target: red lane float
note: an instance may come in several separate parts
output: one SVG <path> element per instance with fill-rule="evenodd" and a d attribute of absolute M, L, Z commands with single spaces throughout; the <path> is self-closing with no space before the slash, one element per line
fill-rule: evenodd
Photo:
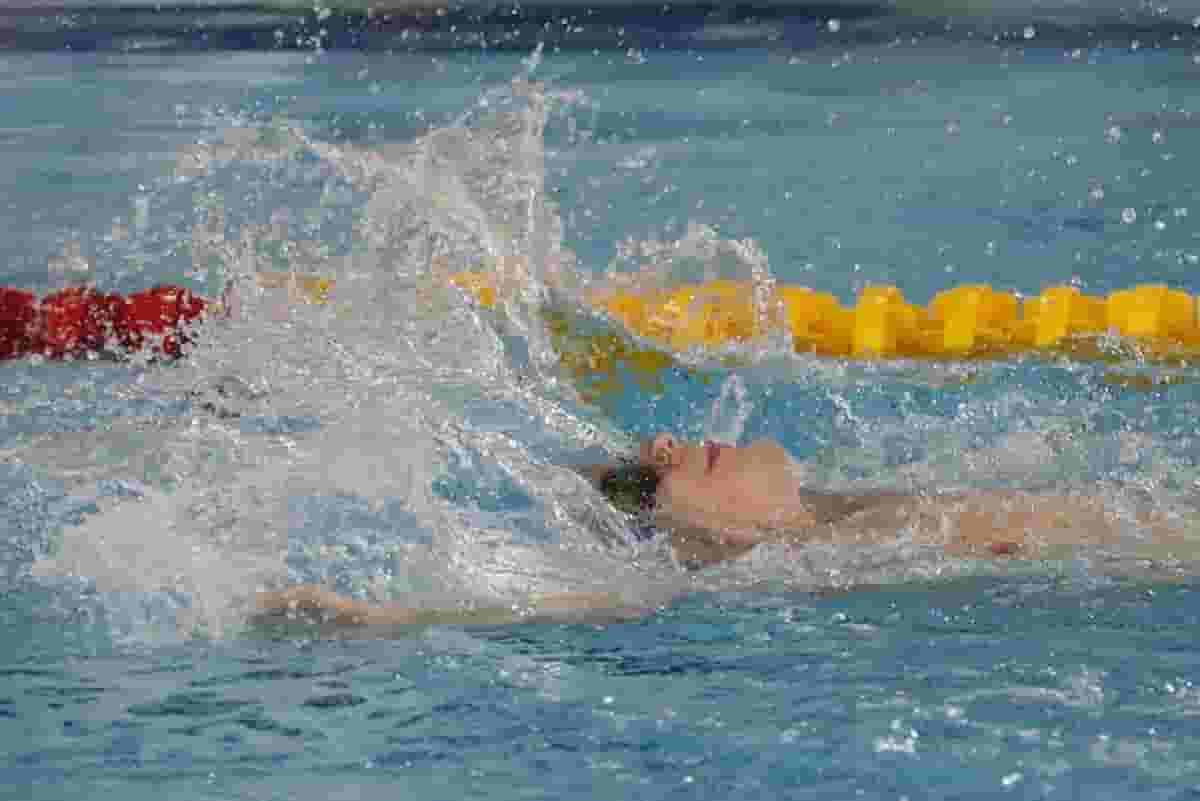
<path fill-rule="evenodd" d="M 205 313 L 209 302 L 184 287 L 161 285 L 126 296 L 101 292 L 89 287 L 73 287 L 53 292 L 38 301 L 32 292 L 0 286 L 0 360 L 39 354 L 51 359 L 77 358 L 94 352 L 130 353 L 147 349 L 160 355 L 178 358 L 189 340 L 187 327 Z"/>

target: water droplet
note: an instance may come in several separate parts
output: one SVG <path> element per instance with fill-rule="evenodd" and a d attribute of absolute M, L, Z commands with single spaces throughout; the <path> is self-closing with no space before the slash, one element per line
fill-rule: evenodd
<path fill-rule="evenodd" d="M 1161 220 L 1156 220 L 1153 225 L 1154 228 L 1159 231 L 1165 230 L 1166 226 L 1165 221 Z"/>
<path fill-rule="evenodd" d="M 1163 132 L 1159 130 L 1155 130 L 1152 134 L 1152 142 L 1155 144 L 1162 144 L 1165 139 Z"/>
<path fill-rule="evenodd" d="M 1036 37 L 1036 28 L 1032 25 L 1027 25 L 1023 31 L 1023 36 L 1025 40 L 1030 40 Z"/>
<path fill-rule="evenodd" d="M 1118 143 L 1122 139 L 1123 133 L 1122 129 L 1118 126 L 1114 125 L 1107 129 L 1105 135 L 1107 140 L 1111 143 Z"/>
<path fill-rule="evenodd" d="M 841 25 L 840 20 L 836 19 L 828 19 L 827 26 L 828 31 L 832 33 L 836 33 L 840 31 Z"/>
<path fill-rule="evenodd" d="M 137 231 L 144 233 L 149 226 L 150 208 L 150 199 L 144 195 L 140 195 L 134 198 L 134 226 Z"/>
<path fill-rule="evenodd" d="M 1089 192 L 1089 198 L 1094 201 L 1098 202 L 1104 199 L 1105 195 L 1105 190 L 1100 186 L 1094 186 Z"/>
<path fill-rule="evenodd" d="M 1122 222 L 1126 224 L 1133 224 L 1137 219 L 1137 214 L 1134 208 L 1128 207 L 1122 210 L 1121 215 Z"/>

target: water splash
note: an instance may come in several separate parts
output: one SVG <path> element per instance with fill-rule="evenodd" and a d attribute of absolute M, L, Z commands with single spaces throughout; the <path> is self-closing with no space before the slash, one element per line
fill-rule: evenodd
<path fill-rule="evenodd" d="M 705 428 L 705 439 L 732 445 L 738 444 L 742 437 L 746 422 L 753 410 L 753 406 L 745 382 L 740 375 L 732 374 L 723 382 L 719 395 L 712 405 Z"/>
<path fill-rule="evenodd" d="M 169 368 L 134 364 L 126 395 L 158 409 L 137 460 L 91 455 L 98 440 L 131 441 L 129 428 L 42 437 L 30 458 L 49 474 L 75 476 L 74 492 L 97 508 L 59 533 L 57 547 L 36 566 L 39 578 L 80 577 L 109 592 L 163 592 L 185 597 L 194 624 L 217 634 L 238 620 L 240 601 L 258 585 L 319 580 L 361 597 L 400 598 L 415 605 L 516 599 L 531 592 L 620 588 L 631 602 L 655 598 L 681 585 L 720 590 L 777 578 L 795 587 L 834 586 L 959 569 L 940 556 L 902 542 L 892 549 L 812 548 L 803 553 L 767 546 L 737 564 L 684 577 L 659 543 L 639 549 L 626 543 L 626 523 L 568 466 L 587 445 L 608 457 L 627 451 L 631 443 L 563 381 L 542 315 L 549 306 L 589 314 L 579 299 L 593 282 L 564 243 L 563 221 L 547 193 L 544 136 L 556 105 L 542 87 L 525 77 L 488 91 L 454 123 L 407 142 L 365 147 L 330 141 L 288 122 L 232 130 L 181 155 L 176 176 L 138 207 L 132 250 L 172 239 L 158 227 L 177 226 L 175 248 L 213 289 L 232 283 L 237 313 L 204 329 L 188 362 Z M 821 369 L 764 339 L 740 351 L 771 384 L 819 383 L 855 433 L 805 465 L 818 483 L 982 483 L 1032 469 L 1060 478 L 1076 463 L 1095 466 L 1114 438 L 1100 438 L 1093 449 L 1064 447 L 1062 437 L 1036 435 L 1048 415 L 1031 413 L 1022 430 L 976 431 L 1010 416 L 1001 402 L 967 403 L 958 418 L 881 415 L 848 398 L 871 381 L 898 397 L 897 375 L 834 364 Z M 754 240 L 729 240 L 707 225 L 691 225 L 679 241 L 626 240 L 605 281 L 654 288 L 719 277 L 750 283 L 760 319 L 767 319 L 772 275 L 765 253 Z M 708 414 L 707 436 L 736 443 L 763 409 L 747 369 L 727 373 Z M 259 275 L 280 271 L 328 276 L 337 284 L 328 304 L 298 303 L 286 285 L 262 287 Z M 481 309 L 446 280 L 458 270 L 487 271 L 498 288 L 497 310 Z M 778 351 L 790 359 L 777 374 L 760 361 Z M 115 476 L 137 491 L 116 493 L 103 482 Z M 976 437 L 995 441 L 964 455 Z M 1007 388 L 1003 402 L 1020 405 Z M 920 456 L 896 459 L 907 448 Z"/>
<path fill-rule="evenodd" d="M 569 466 L 573 451 L 590 444 L 609 454 L 626 448 L 623 438 L 578 402 L 570 384 L 559 381 L 556 359 L 539 316 L 553 292 L 569 297 L 575 269 L 554 204 L 546 199 L 543 134 L 550 108 L 539 86 L 520 78 L 487 94 L 455 124 L 433 130 L 413 142 L 370 149 L 327 142 L 288 123 L 253 132 L 241 128 L 180 157 L 182 183 L 203 201 L 187 234 L 194 266 L 229 281 L 237 301 L 233 316 L 205 326 L 186 365 L 141 371 L 133 391 L 145 398 L 193 400 L 193 414 L 157 444 L 161 476 L 142 475 L 148 489 L 139 499 L 98 499 L 98 511 L 61 532 L 56 550 L 37 565 L 38 577 L 80 576 L 106 592 L 157 591 L 187 596 L 196 622 L 218 633 L 238 617 L 240 602 L 257 587 L 291 581 L 328 581 L 351 593 L 380 598 L 402 596 L 413 605 L 518 598 L 533 592 L 576 590 L 621 582 L 633 595 L 648 584 L 625 553 L 623 522 Z M 284 207 L 260 209 L 240 207 L 225 185 L 229 173 L 256 167 L 294 182 Z M 333 296 L 326 305 L 300 304 L 286 286 L 262 287 L 261 275 L 281 268 L 293 274 L 315 272 L 335 280 Z M 462 269 L 491 271 L 501 292 L 498 314 L 481 310 L 450 286 L 448 275 Z M 333 228 L 349 234 L 352 243 L 338 252 L 319 243 L 336 240 Z M 298 203 L 315 170 L 321 195 Z M 347 203 L 327 204 L 330 194 L 358 199 L 348 218 Z M 301 238 L 305 218 L 321 235 L 316 242 Z M 42 449 L 44 468 L 54 469 L 53 446 Z M 113 466 L 93 464 L 86 470 L 102 476 Z"/>

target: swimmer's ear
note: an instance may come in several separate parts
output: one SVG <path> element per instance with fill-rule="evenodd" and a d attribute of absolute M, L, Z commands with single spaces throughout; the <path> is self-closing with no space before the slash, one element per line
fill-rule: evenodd
<path fill-rule="evenodd" d="M 679 444 L 672 434 L 658 434 L 652 441 L 650 447 L 650 454 L 652 462 L 660 471 L 678 466 L 682 462 Z"/>

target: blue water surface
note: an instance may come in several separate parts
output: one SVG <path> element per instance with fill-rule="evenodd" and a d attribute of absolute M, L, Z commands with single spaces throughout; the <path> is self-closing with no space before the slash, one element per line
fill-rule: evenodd
<path fill-rule="evenodd" d="M 183 394 L 144 389 L 172 365 L 0 363 L 0 798 L 205 799 L 1018 798 L 1175 799 L 1200 793 L 1200 595 L 1187 567 L 1140 564 L 1117 575 L 1089 557 L 1004 569 L 882 572 L 801 588 L 773 574 L 724 590 L 701 587 L 635 619 L 363 633 L 291 628 L 180 638 L 175 617 L 189 600 L 166 593 L 106 592 L 85 575 L 47 580 L 29 573 L 67 530 L 115 504 L 183 484 L 166 453 L 201 413 Z M 546 185 L 583 272 L 601 274 L 626 239 L 673 241 L 698 225 L 761 245 L 775 279 L 831 291 L 848 303 L 866 283 L 893 283 L 917 303 L 954 284 L 980 281 L 1025 294 L 1066 282 L 1096 293 L 1156 281 L 1198 293 L 1200 42 L 1187 18 L 928 18 L 837 7 L 790 13 L 688 15 L 666 21 L 645 9 L 592 24 L 576 9 L 550 34 L 548 11 L 506 27 L 502 16 L 393 22 L 243 8 L 223 25 L 184 14 L 26 15 L 0 58 L 0 281 L 45 292 L 75 275 L 124 292 L 166 280 L 213 293 L 222 275 L 198 270 L 185 242 L 207 209 L 221 207 L 231 230 L 317 196 L 322 215 L 285 221 L 332 257 L 352 253 L 360 196 L 307 153 L 288 165 L 235 160 L 194 179 L 178 177 L 180 153 L 235 126 L 296 124 L 321 141 L 381 150 L 455 121 L 521 74 L 565 98 L 545 128 Z M 1200 489 L 1199 386 L 1186 368 L 1171 385 L 1114 380 L 1111 366 L 1038 360 L 969 365 L 850 364 L 783 357 L 665 369 L 653 387 L 629 380 L 597 407 L 568 399 L 566 412 L 635 437 L 664 428 L 697 437 L 732 378 L 747 392 L 742 437 L 774 436 L 825 481 L 901 486 L 914 475 L 945 485 L 1115 486 L 1188 503 Z M 276 523 L 296 538 L 352 553 L 362 579 L 405 544 L 429 541 L 412 504 L 332 487 L 297 493 Z M 417 477 L 433 496 L 490 520 L 509 520 L 536 546 L 558 535 L 525 515 L 543 501 L 482 444 Z M 538 405 L 503 404 L 476 386 L 461 408 L 479 431 L 508 434 L 520 453 L 555 459 L 568 445 L 544 439 Z M 290 408 L 229 424 L 241 442 L 304 436 L 340 421 Z M 357 586 L 334 568 L 306 563 L 297 575 Z M 1001 454 L 1018 468 L 982 467 L 983 454 Z M 440 365 L 430 365 L 417 383 L 437 386 Z"/>

